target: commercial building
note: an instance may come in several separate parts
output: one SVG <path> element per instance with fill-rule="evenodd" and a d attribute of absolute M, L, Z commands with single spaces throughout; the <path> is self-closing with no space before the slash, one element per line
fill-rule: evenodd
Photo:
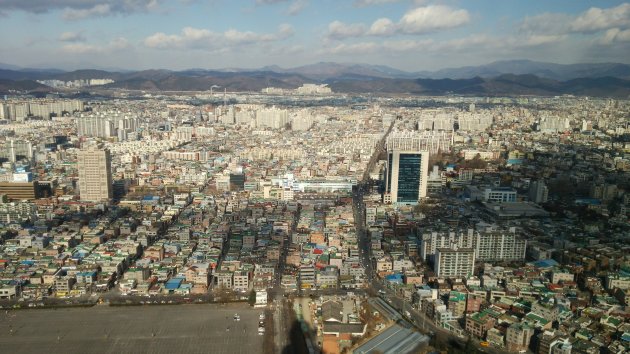
<path fill-rule="evenodd" d="M 31 200 L 36 199 L 42 196 L 40 189 L 37 182 L 0 182 L 0 195 L 6 195 L 9 199 L 18 201 L 21 200 Z"/>
<path fill-rule="evenodd" d="M 489 202 L 496 202 L 500 203 L 507 202 L 516 202 L 517 192 L 510 188 L 498 187 L 500 188 L 491 188 L 485 189 L 484 194 L 484 201 Z"/>
<path fill-rule="evenodd" d="M 113 195 L 112 177 L 111 168 L 111 157 L 109 149 L 101 149 L 94 145 L 90 145 L 89 147 L 80 151 L 77 155 L 79 180 L 80 198 L 87 201 L 107 201 L 111 199 Z"/>
<path fill-rule="evenodd" d="M 428 167 L 429 153 L 425 151 L 410 151 L 390 150 L 388 154 L 386 180 L 386 188 L 384 196 L 385 203 L 406 204 L 417 204 L 420 199 L 426 197 L 427 191 Z"/>

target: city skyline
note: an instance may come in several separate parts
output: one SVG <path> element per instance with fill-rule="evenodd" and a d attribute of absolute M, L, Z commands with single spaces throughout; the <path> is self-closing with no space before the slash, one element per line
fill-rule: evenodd
<path fill-rule="evenodd" d="M 0 57 L 0 62 L 21 67 L 54 67 L 64 69 L 97 68 L 147 69 L 226 68 L 258 68 L 269 65 L 292 67 L 323 61 L 354 62 L 389 66 L 407 71 L 430 70 L 452 67 L 483 64 L 497 60 L 524 59 L 562 63 L 597 62 L 629 62 L 627 55 L 630 45 L 630 3 L 618 1 L 601 1 L 595 6 L 585 1 L 560 1 L 533 6 L 523 3 L 503 5 L 490 2 L 363 0 L 348 1 L 258 0 L 232 2 L 183 0 L 172 2 L 155 0 L 137 1 L 120 0 L 104 2 L 86 1 L 28 1 L 0 0 L 1 30 L 14 35 L 3 37 L 0 42 L 4 49 Z"/>

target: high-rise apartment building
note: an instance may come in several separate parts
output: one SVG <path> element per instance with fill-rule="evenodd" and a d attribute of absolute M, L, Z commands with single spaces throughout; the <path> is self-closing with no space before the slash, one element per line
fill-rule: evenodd
<path fill-rule="evenodd" d="M 113 112 L 108 112 L 106 113 L 98 113 L 95 115 L 86 116 L 77 118 L 77 129 L 78 135 L 83 136 L 97 137 L 104 138 L 117 137 L 121 140 L 126 140 L 128 134 L 135 132 L 138 127 L 138 118 L 125 116 L 119 113 Z"/>
<path fill-rule="evenodd" d="M 422 151 L 427 151 L 431 153 L 437 153 L 440 151 L 450 151 L 453 143 L 453 131 L 448 131 L 421 130 L 423 131 L 394 131 L 387 137 L 386 146 L 388 150 Z"/>
<path fill-rule="evenodd" d="M 436 255 L 434 267 L 435 272 L 438 277 L 467 277 L 473 275 L 475 262 L 475 250 L 471 248 L 458 248 L 456 244 L 449 248 L 438 248 L 436 251 Z"/>
<path fill-rule="evenodd" d="M 547 202 L 548 198 L 548 188 L 542 180 L 531 182 L 529 190 L 529 199 L 533 202 L 538 204 Z"/>
<path fill-rule="evenodd" d="M 426 151 L 408 151 L 390 150 L 388 154 L 386 180 L 386 188 L 384 198 L 385 203 L 406 204 L 415 204 L 422 198 L 426 197 L 427 189 L 428 169 L 429 153 Z"/>
<path fill-rule="evenodd" d="M 90 146 L 78 152 L 78 167 L 80 198 L 87 201 L 107 201 L 111 199 L 113 195 L 111 164 L 111 157 L 109 149 L 102 149 L 94 145 Z"/>
<path fill-rule="evenodd" d="M 475 257 L 480 261 L 501 261 L 524 260 L 527 246 L 527 240 L 513 228 L 506 230 L 495 229 L 491 227 L 477 229 L 469 229 L 463 232 L 456 232 L 452 231 L 446 232 L 427 232 L 422 235 L 420 246 L 420 254 L 423 259 L 429 260 L 433 258 L 438 248 L 444 248 L 452 245 L 456 245 L 461 248 L 472 248 L 476 252 Z"/>

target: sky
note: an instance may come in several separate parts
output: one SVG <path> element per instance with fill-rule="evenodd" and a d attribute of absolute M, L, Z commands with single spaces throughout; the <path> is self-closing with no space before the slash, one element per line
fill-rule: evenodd
<path fill-rule="evenodd" d="M 407 71 L 437 70 L 443 68 L 485 64 L 499 60 L 524 59 L 560 63 L 615 62 L 630 63 L 630 3 L 621 1 L 539 0 L 230 0 L 0 0 L 0 63 L 23 67 L 73 69 L 89 68 L 138 70 L 143 69 L 186 69 L 259 68 L 272 65 L 288 68 L 322 62 L 358 63 L 388 66 Z"/>

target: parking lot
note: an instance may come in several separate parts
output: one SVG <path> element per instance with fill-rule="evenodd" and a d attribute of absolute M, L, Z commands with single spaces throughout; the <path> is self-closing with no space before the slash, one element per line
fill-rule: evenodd
<path fill-rule="evenodd" d="M 245 304 L 201 304 L 199 305 L 139 306 L 120 307 L 98 306 L 90 308 L 78 308 L 2 311 L 0 315 L 0 348 L 11 348 L 10 353 L 31 353 L 35 352 L 58 353 L 207 353 L 255 353 L 261 351 L 264 336 L 258 335 L 259 314 L 264 310 L 252 308 Z M 233 319 L 235 312 L 239 314 L 240 322 Z"/>

